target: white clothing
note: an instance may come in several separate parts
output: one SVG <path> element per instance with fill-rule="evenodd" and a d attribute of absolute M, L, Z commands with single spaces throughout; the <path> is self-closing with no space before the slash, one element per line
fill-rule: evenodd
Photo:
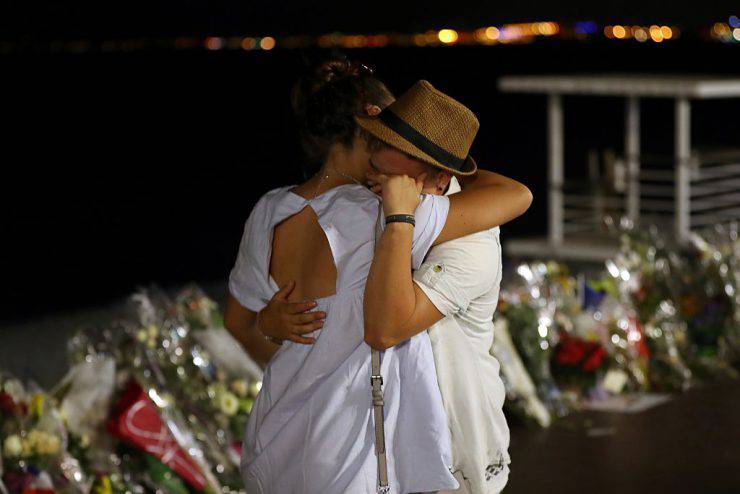
<path fill-rule="evenodd" d="M 247 220 L 236 263 L 230 275 L 229 290 L 245 308 L 259 312 L 279 288 L 269 274 L 273 229 L 279 223 L 310 205 L 326 235 L 337 267 L 336 295 L 318 299 L 316 309 L 328 313 L 323 328 L 308 335 L 317 338 L 315 344 L 305 345 L 284 341 L 265 369 L 263 384 L 252 409 L 246 429 L 240 468 L 247 492 L 284 494 L 303 493 L 341 494 L 376 492 L 377 474 L 371 392 L 371 349 L 364 341 L 363 295 L 366 280 L 373 257 L 376 222 L 382 209 L 379 198 L 363 186 L 354 184 L 335 187 L 308 202 L 284 186 L 262 196 Z M 460 486 L 452 475 L 449 432 L 435 371 L 429 335 L 425 332 L 383 352 L 381 367 L 385 405 L 385 434 L 390 492 L 395 494 L 456 488 Z M 412 265 L 417 269 L 445 223 L 449 207 L 448 197 L 424 195 L 417 210 L 412 253 Z"/>
<path fill-rule="evenodd" d="M 510 459 L 508 452 L 509 430 L 502 409 L 505 397 L 505 388 L 499 374 L 500 368 L 498 360 L 490 354 L 494 336 L 493 314 L 497 305 L 502 274 L 501 249 L 499 239 L 499 227 L 443 243 L 432 248 L 422 266 L 414 274 L 414 280 L 443 315 L 447 316 L 428 329 L 432 344 L 438 381 L 448 419 L 452 442 L 454 471 L 462 473 L 466 481 L 460 491 L 475 494 L 499 493 L 507 483 Z"/>

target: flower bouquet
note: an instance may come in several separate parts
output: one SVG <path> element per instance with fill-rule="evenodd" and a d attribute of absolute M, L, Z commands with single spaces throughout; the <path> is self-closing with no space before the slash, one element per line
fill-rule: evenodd
<path fill-rule="evenodd" d="M 566 332 L 561 332 L 559 340 L 553 353 L 552 367 L 554 376 L 561 389 L 569 392 L 578 398 L 588 394 L 595 388 L 600 378 L 603 377 L 609 365 L 610 359 L 605 348 L 597 341 L 588 341 L 582 338 L 570 335 Z"/>
<path fill-rule="evenodd" d="M 539 398 L 554 415 L 561 416 L 568 412 L 568 408 L 552 375 L 550 365 L 552 349 L 557 342 L 556 322 L 555 317 L 557 306 L 556 294 L 563 293 L 562 286 L 563 278 L 556 263 L 521 264 L 517 269 L 520 283 L 502 291 L 498 308 L 499 312 L 508 322 L 508 329 L 517 351 L 523 361 L 528 372 L 535 384 Z"/>
<path fill-rule="evenodd" d="M 76 459 L 67 452 L 67 433 L 57 406 L 52 398 L 32 384 L 26 385 L 19 380 L 3 374 L 0 378 L 0 439 L 2 439 L 0 459 L 0 489 L 10 493 L 26 494 L 60 492 L 67 493 L 86 493 L 89 487 Z"/>

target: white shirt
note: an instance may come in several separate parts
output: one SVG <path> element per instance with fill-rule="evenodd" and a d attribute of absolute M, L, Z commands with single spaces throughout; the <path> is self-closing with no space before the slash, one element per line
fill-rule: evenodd
<path fill-rule="evenodd" d="M 291 186 L 273 190 L 261 198 L 247 220 L 238 256 L 229 281 L 230 293 L 246 308 L 259 312 L 279 288 L 268 272 L 273 230 L 278 223 L 308 206 L 312 207 L 327 238 L 337 269 L 337 294 L 317 299 L 317 309 L 328 313 L 324 327 L 309 334 L 317 339 L 311 346 L 285 341 L 266 367 L 261 388 L 247 422 L 240 470 L 248 493 L 309 494 L 375 493 L 377 480 L 371 388 L 371 349 L 364 341 L 363 293 L 374 250 L 376 223 L 382 210 L 379 198 L 362 185 L 343 185 L 332 189 L 308 201 L 290 191 Z M 385 432 L 390 494 L 456 489 L 459 485 L 452 474 L 450 437 L 435 370 L 429 334 L 423 332 L 383 352 L 381 366 L 385 406 Z M 450 201 L 444 196 L 424 195 L 417 210 L 412 252 L 412 266 L 417 269 L 446 221 Z"/>
<path fill-rule="evenodd" d="M 505 388 L 499 374 L 499 362 L 490 353 L 494 336 L 493 314 L 497 305 L 502 274 L 501 251 L 498 227 L 492 229 L 443 243 L 432 248 L 421 267 L 414 274 L 414 280 L 437 308 L 445 317 L 428 330 L 432 344 L 438 381 L 449 422 L 452 444 L 454 470 L 460 470 L 469 483 L 468 488 L 471 493 L 499 493 L 508 481 L 509 447 L 509 430 L 502 409 L 505 397 Z M 450 186 L 449 195 L 460 190 L 455 180 Z"/>

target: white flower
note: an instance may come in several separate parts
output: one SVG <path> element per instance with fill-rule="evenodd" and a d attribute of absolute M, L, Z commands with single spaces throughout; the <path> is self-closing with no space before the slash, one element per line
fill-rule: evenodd
<path fill-rule="evenodd" d="M 15 457 L 20 456 L 23 450 L 23 445 L 20 437 L 14 434 L 7 437 L 4 442 L 4 454 L 8 457 Z"/>
<path fill-rule="evenodd" d="M 17 379 L 8 379 L 4 384 L 4 388 L 6 393 L 11 396 L 11 397 L 15 403 L 22 401 L 26 398 L 26 394 L 25 389 L 21 381 Z"/>
<path fill-rule="evenodd" d="M 238 410 L 239 404 L 237 397 L 232 393 L 227 391 L 223 391 L 218 397 L 219 407 L 223 413 L 227 415 L 232 416 L 236 414 Z"/>

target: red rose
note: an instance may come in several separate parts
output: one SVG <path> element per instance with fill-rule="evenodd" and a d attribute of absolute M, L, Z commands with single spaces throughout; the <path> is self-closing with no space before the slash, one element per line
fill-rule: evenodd
<path fill-rule="evenodd" d="M 561 365 L 576 365 L 583 359 L 586 354 L 586 346 L 585 342 L 579 339 L 564 335 L 559 346 L 556 358 L 557 363 Z"/>
<path fill-rule="evenodd" d="M 604 357 L 606 356 L 606 350 L 600 346 L 594 350 L 583 363 L 583 369 L 588 372 L 592 372 L 599 368 L 602 365 Z"/>

